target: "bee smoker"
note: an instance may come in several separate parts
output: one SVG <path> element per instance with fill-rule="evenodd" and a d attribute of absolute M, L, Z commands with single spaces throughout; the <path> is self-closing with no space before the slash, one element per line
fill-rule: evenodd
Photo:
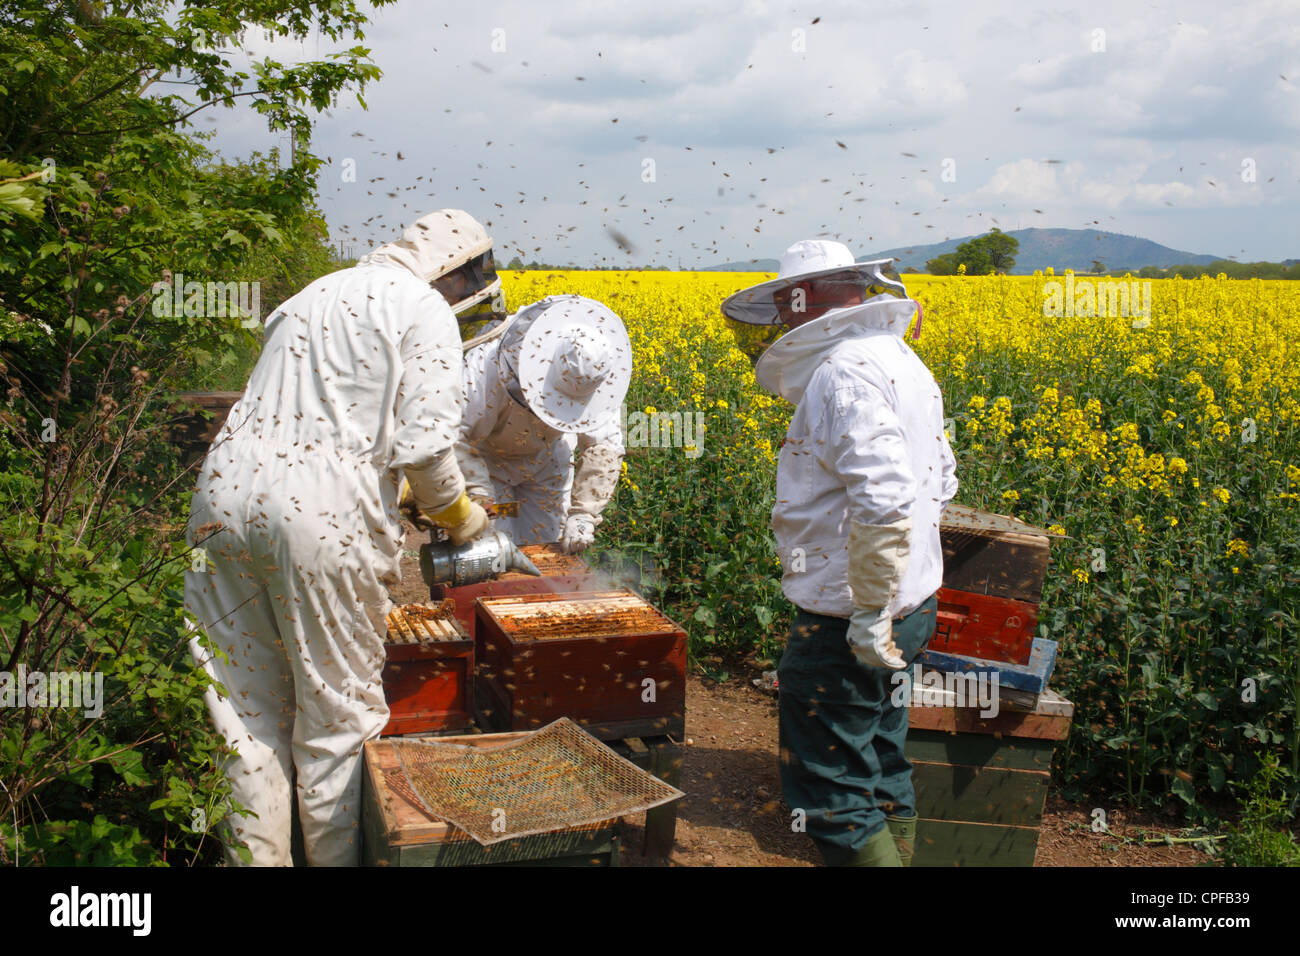
<path fill-rule="evenodd" d="M 423 578 L 432 590 L 438 586 L 457 587 L 479 583 L 496 578 L 503 574 L 514 571 L 534 576 L 541 576 L 541 572 L 504 532 L 497 531 L 486 534 L 461 546 L 456 546 L 448 542 L 427 543 L 420 547 L 420 565 Z"/>

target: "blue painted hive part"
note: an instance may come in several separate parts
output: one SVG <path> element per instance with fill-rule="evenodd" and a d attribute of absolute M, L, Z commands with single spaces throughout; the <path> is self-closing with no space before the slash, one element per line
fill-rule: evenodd
<path fill-rule="evenodd" d="M 1034 638 L 1029 662 L 1024 665 L 944 653 L 928 650 L 923 651 L 919 659 L 923 666 L 944 672 L 965 673 L 978 672 L 988 674 L 997 672 L 999 676 L 999 687 L 1039 694 L 1046 689 L 1055 665 L 1058 647 L 1057 642 L 1041 638 Z"/>

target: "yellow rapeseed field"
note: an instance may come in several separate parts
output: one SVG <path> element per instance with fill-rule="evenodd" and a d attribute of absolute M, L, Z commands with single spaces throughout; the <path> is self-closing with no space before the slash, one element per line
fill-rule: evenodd
<path fill-rule="evenodd" d="M 961 485 L 958 501 L 1016 515 L 1070 536 L 1056 542 L 1040 615 L 1040 635 L 1062 642 L 1056 686 L 1074 697 L 1079 710 L 1065 762 L 1081 778 L 1111 782 L 1137 799 L 1154 792 L 1188 801 L 1248 774 L 1265 751 L 1275 751 L 1294 779 L 1300 759 L 1295 717 L 1300 654 L 1297 641 L 1300 471 L 1300 374 L 1291 345 L 1300 339 L 1300 283 L 1214 279 L 1111 280 L 1049 273 L 1010 277 L 903 277 L 925 314 L 917 350 L 942 386 Z M 728 294 L 770 276 L 736 273 L 531 271 L 502 274 L 511 309 L 555 293 L 577 293 L 603 301 L 624 318 L 633 342 L 636 368 L 626 410 L 663 424 L 674 413 L 704 426 L 687 447 L 665 440 L 657 447 L 630 447 L 623 481 L 601 532 L 599 544 L 688 625 L 696 661 L 713 673 L 745 656 L 760 665 L 777 657 L 788 617 L 767 527 L 774 486 L 775 453 L 789 419 L 789 405 L 761 391 L 718 306 Z M 1107 281 L 1127 284 L 1125 301 Z"/>

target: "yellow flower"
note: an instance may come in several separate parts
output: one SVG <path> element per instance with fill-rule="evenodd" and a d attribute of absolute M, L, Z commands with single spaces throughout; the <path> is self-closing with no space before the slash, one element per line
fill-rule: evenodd
<path fill-rule="evenodd" d="M 1059 524 L 1051 524 L 1047 530 L 1053 533 L 1063 535 L 1067 533 L 1065 527 Z"/>
<path fill-rule="evenodd" d="M 1090 576 L 1088 570 L 1081 568 L 1074 568 L 1073 573 L 1074 577 L 1081 583 L 1088 583 Z"/>
<path fill-rule="evenodd" d="M 1018 493 L 1012 489 L 1003 493 L 1001 497 L 1004 502 L 1013 503 L 1018 501 L 1020 497 Z"/>
<path fill-rule="evenodd" d="M 1225 557 L 1230 557 L 1237 555 L 1244 557 L 1248 556 L 1249 552 L 1249 545 L 1242 539 L 1235 538 L 1230 540 L 1225 553 Z"/>
<path fill-rule="evenodd" d="M 1212 490 L 1211 494 L 1222 503 L 1225 504 L 1229 502 L 1231 496 L 1229 490 L 1219 487 Z"/>

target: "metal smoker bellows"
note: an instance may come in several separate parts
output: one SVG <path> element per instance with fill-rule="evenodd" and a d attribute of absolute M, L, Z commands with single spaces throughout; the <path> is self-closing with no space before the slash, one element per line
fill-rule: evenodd
<path fill-rule="evenodd" d="M 438 585 L 456 587 L 474 584 L 495 578 L 507 572 L 514 571 L 540 577 L 541 573 L 529 558 L 520 551 L 509 537 L 502 532 L 492 532 L 459 547 L 449 544 L 423 544 L 420 550 L 420 568 L 425 581 L 431 588 Z"/>

